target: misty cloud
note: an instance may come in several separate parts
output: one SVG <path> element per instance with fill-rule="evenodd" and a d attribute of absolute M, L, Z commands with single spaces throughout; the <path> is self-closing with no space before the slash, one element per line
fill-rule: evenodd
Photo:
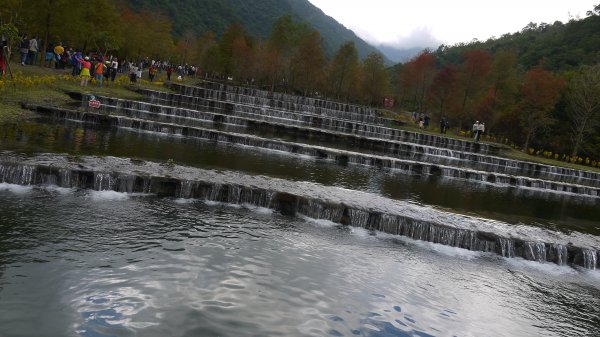
<path fill-rule="evenodd" d="M 444 42 L 439 39 L 435 37 L 432 31 L 427 27 L 418 27 L 411 31 L 409 35 L 405 36 L 400 36 L 396 41 L 384 42 L 380 42 L 379 45 L 384 45 L 391 46 L 396 48 L 407 49 L 419 48 L 423 49 L 427 48 L 434 49 L 438 49 L 436 48 Z"/>

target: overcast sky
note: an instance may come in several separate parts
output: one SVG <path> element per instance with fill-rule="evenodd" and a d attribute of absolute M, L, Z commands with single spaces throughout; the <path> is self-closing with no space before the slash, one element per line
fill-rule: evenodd
<path fill-rule="evenodd" d="M 474 0 L 421 0 L 413 1 L 391 0 L 308 0 L 313 4 L 364 39 L 374 45 L 385 44 L 403 48 L 418 47 L 429 47 L 434 48 L 442 44 L 454 44 L 460 42 L 469 42 L 475 38 L 484 41 L 493 36 L 498 37 L 506 33 L 513 33 L 519 31 L 529 23 L 552 23 L 558 20 L 566 23 L 572 18 L 584 18 L 586 11 L 591 10 L 600 0 L 510 0 L 496 1 Z"/>

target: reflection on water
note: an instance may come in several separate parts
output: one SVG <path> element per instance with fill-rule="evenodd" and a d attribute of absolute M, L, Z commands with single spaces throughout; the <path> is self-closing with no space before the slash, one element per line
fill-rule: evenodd
<path fill-rule="evenodd" d="M 511 259 L 426 243 L 305 219 L 293 219 L 262 211 L 202 202 L 65 189 L 27 188 L 4 185 L 0 190 L 0 299 L 0 326 L 5 336 L 38 336 L 40 331 L 49 336 L 359 336 L 572 336 L 593 335 L 600 324 L 600 276 L 598 272 Z"/>
<path fill-rule="evenodd" d="M 178 163 L 212 169 L 230 170 L 295 180 L 309 181 L 375 193 L 391 198 L 436 206 L 453 212 L 466 213 L 511 223 L 538 226 L 565 231 L 573 230 L 600 235 L 600 212 L 596 211 L 600 203 L 600 198 L 595 198 L 516 188 L 510 188 L 457 180 L 410 176 L 402 172 L 351 165 L 343 167 L 332 162 L 283 153 L 179 137 L 175 137 L 118 129 L 86 127 L 73 122 L 62 125 L 39 123 L 27 123 L 0 129 L 1 148 L 26 152 L 65 152 L 77 155 L 108 155 L 162 161 L 172 159 Z"/>

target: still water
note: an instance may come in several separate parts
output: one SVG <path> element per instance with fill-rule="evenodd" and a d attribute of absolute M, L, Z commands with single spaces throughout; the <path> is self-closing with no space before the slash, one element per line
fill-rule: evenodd
<path fill-rule="evenodd" d="M 174 136 L 168 136 L 125 129 L 99 129 L 91 124 L 87 126 L 72 122 L 58 124 L 42 120 L 38 123 L 26 123 L 3 128 L 0 132 L 0 148 L 23 152 L 55 152 L 79 155 L 105 155 L 144 159 L 162 162 L 172 159 L 175 163 L 210 169 L 227 170 L 299 181 L 308 181 L 378 194 L 389 198 L 433 206 L 448 211 L 493 219 L 517 225 L 542 227 L 565 232 L 575 231 L 600 235 L 600 198 L 580 196 L 569 194 L 503 186 L 444 178 L 417 177 L 404 172 L 356 165 L 338 165 L 334 162 L 280 152 Z"/>
<path fill-rule="evenodd" d="M 0 336 L 7 336 L 454 336 L 598 336 L 600 324 L 600 272 L 500 257 L 337 226 L 327 222 L 279 216 L 267 210 L 152 196 L 52 188 L 34 188 L 2 184 L 0 191 Z"/>

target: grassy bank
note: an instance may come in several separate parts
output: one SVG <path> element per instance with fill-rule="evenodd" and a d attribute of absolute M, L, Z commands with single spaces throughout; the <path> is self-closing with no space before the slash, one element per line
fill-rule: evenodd
<path fill-rule="evenodd" d="M 71 69 L 58 69 L 35 66 L 22 66 L 18 63 L 11 63 L 12 77 L 8 72 L 3 80 L 0 80 L 0 124 L 12 123 L 34 117 L 34 114 L 27 110 L 21 108 L 21 102 L 57 106 L 63 106 L 73 100 L 65 93 L 69 91 L 76 91 L 100 95 L 111 96 L 128 99 L 138 99 L 143 97 L 132 89 L 128 77 L 124 74 L 118 74 L 115 82 L 108 85 L 105 78 L 102 89 L 93 82 L 90 82 L 87 87 L 80 86 L 80 78 L 71 76 Z M 163 85 L 166 75 L 160 74 L 154 82 L 143 80 L 137 82 L 135 88 L 145 88 L 167 90 Z"/>

